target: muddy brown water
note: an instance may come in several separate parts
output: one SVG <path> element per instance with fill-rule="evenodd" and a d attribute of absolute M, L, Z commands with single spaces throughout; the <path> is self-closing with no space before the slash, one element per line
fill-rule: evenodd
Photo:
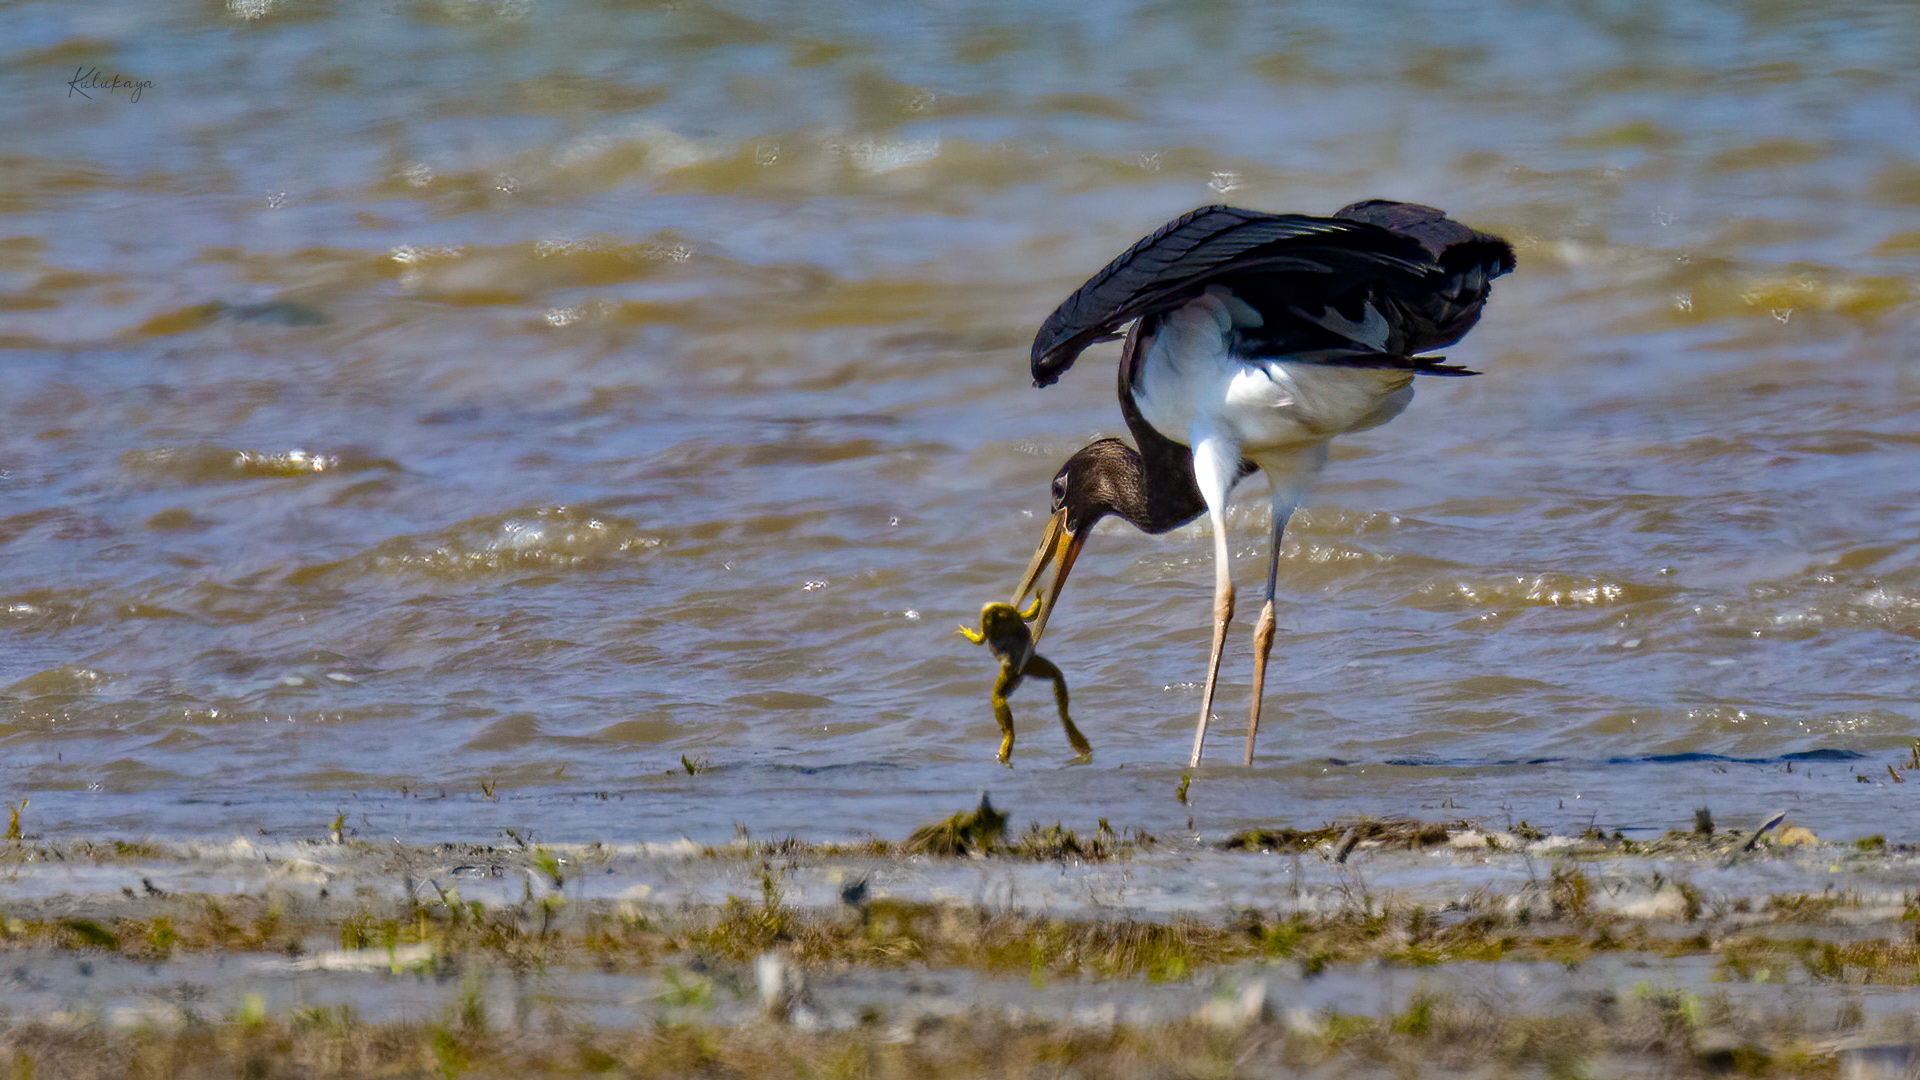
<path fill-rule="evenodd" d="M 0 791 L 32 834 L 320 835 L 341 811 L 363 836 L 481 838 L 503 827 L 574 840 L 905 831 L 988 790 L 1017 817 L 1182 831 L 1370 812 L 1652 832 L 1690 826 L 1696 805 L 1742 827 L 1780 807 L 1824 834 L 1915 834 L 1914 796 L 1885 767 L 1910 760 L 1920 595 L 1915 275 L 1920 261 L 1920 11 L 1906 3 L 1552 5 L 1478 10 L 1414 0 L 1385 21 L 1339 5 L 964 3 L 939 6 L 426 2 L 363 11 L 285 0 L 20 5 L 0 13 L 0 348 Z M 1087 439 L 1120 432 L 1108 345 L 1047 391 L 1030 388 L 1024 353 L 1040 318 L 1110 256 L 1171 216 L 1206 202 L 1323 213 L 1372 195 L 1430 202 L 1516 242 L 1520 264 L 1453 358 L 1486 374 L 1424 384 L 1405 416 L 1346 441 L 1286 543 L 1267 720 L 1256 766 L 1237 769 L 1249 631 L 1234 635 L 1209 761 L 1177 803 L 1209 630 L 1211 545 L 1202 525 L 1152 539 L 1110 522 L 1093 538 L 1046 637 L 1096 756 L 1073 767 L 1044 692 L 1018 695 L 1014 770 L 995 765 L 989 657 L 951 632 L 1008 591 L 1036 542 L 1053 469 Z M 1265 498 L 1253 479 L 1232 516 L 1237 579 L 1251 590 L 1264 565 Z"/>

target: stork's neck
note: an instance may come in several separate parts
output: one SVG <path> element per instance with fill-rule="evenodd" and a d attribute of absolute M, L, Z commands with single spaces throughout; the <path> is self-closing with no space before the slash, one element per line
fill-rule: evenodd
<path fill-rule="evenodd" d="M 1078 510 L 1071 525 L 1076 530 L 1089 527 L 1101 517 L 1113 514 L 1149 535 L 1163 533 L 1192 521 L 1206 509 L 1195 478 L 1189 449 L 1153 428 L 1144 418 L 1135 399 L 1132 386 L 1142 338 L 1152 333 L 1151 319 L 1148 325 L 1135 324 L 1127 336 L 1118 370 L 1118 393 L 1121 411 L 1139 449 L 1116 439 L 1103 439 L 1078 451 L 1069 464 L 1077 460 L 1090 477 L 1073 497 Z"/>
<path fill-rule="evenodd" d="M 1123 376 L 1120 398 L 1122 414 L 1139 448 L 1134 457 L 1138 464 L 1140 483 L 1133 489 L 1139 493 L 1136 504 L 1126 508 L 1115 506 L 1115 513 L 1148 534 L 1163 533 L 1193 520 L 1205 510 L 1205 504 L 1194 475 L 1191 450 L 1161 434 L 1144 419 Z"/>

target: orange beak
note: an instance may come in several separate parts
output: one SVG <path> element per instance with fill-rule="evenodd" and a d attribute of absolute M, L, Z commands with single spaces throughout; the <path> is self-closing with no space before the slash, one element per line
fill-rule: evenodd
<path fill-rule="evenodd" d="M 1038 593 L 1039 599 L 1031 623 L 1031 640 L 1036 646 L 1042 635 L 1051 612 L 1085 541 L 1086 530 L 1075 533 L 1066 527 L 1066 509 L 1054 512 L 1048 521 L 1045 533 L 1012 598 L 1012 606 L 1019 609 L 1030 594 Z M 1039 588 L 1038 581 L 1047 568 L 1057 562 L 1052 578 L 1045 590 Z"/>

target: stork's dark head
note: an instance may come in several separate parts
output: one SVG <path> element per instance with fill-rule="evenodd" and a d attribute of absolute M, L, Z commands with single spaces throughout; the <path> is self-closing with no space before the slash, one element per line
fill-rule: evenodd
<path fill-rule="evenodd" d="M 1050 565 L 1055 567 L 1052 580 L 1040 596 L 1040 602 L 1031 632 L 1037 642 L 1080 550 L 1095 523 L 1105 516 L 1118 513 L 1130 517 L 1144 502 L 1144 482 L 1139 453 L 1117 439 L 1101 439 L 1076 451 L 1056 472 L 1050 488 L 1050 517 L 1041 541 L 1013 596 L 1012 604 L 1018 608 L 1038 586 L 1039 578 Z"/>
<path fill-rule="evenodd" d="M 1125 516 L 1145 499 L 1140 455 L 1118 439 L 1097 440 L 1074 453 L 1055 474 L 1051 487 L 1051 513 L 1065 513 L 1063 527 L 1070 533 L 1078 534 L 1094 525 L 1100 518 L 1117 513 Z"/>

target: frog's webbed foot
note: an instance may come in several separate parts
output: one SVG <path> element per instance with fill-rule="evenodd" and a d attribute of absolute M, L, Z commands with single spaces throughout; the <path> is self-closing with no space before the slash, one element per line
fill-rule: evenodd
<path fill-rule="evenodd" d="M 985 635 L 961 623 L 956 630 L 956 633 L 964 637 L 974 644 L 983 644 L 986 640 Z"/>
<path fill-rule="evenodd" d="M 1075 763 L 1090 763 L 1092 759 L 1092 748 L 1081 732 L 1077 728 L 1069 717 L 1062 713 L 1061 718 L 1064 729 L 1070 744 L 1078 756 Z"/>
<path fill-rule="evenodd" d="M 1022 621 L 1030 623 L 1037 618 L 1040 612 L 1043 600 L 1041 596 L 1036 595 L 1032 604 L 1026 609 L 1018 612 Z"/>

